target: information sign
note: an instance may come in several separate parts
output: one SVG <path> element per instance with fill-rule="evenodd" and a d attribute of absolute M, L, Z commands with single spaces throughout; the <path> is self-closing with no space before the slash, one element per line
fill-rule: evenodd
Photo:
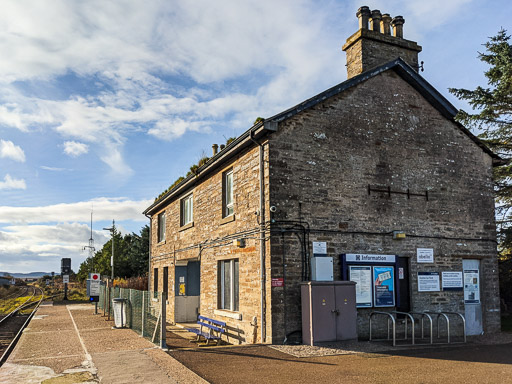
<path fill-rule="evenodd" d="M 349 277 L 350 281 L 356 282 L 356 306 L 360 308 L 368 307 L 372 307 L 372 270 L 371 266 L 349 266 Z"/>
<path fill-rule="evenodd" d="M 284 285 L 284 278 L 272 278 L 271 281 L 271 286 L 274 287 L 283 287 Z"/>
<path fill-rule="evenodd" d="M 462 290 L 463 288 L 463 276 L 462 272 L 454 272 L 448 271 L 450 272 L 442 272 L 442 287 L 443 291 L 452 290 Z"/>
<path fill-rule="evenodd" d="M 63 275 L 62 278 L 64 284 L 69 283 L 69 275 Z"/>
<path fill-rule="evenodd" d="M 372 263 L 395 263 L 396 259 L 396 255 L 387 255 L 367 254 L 346 254 L 344 259 L 348 262 Z"/>
<path fill-rule="evenodd" d="M 373 285 L 374 293 L 375 307 L 392 307 L 395 305 L 394 288 L 394 267 L 386 266 L 378 267 L 376 265 L 373 269 Z"/>
<path fill-rule="evenodd" d="M 479 270 L 464 270 L 464 299 L 465 303 L 480 303 L 479 277 Z"/>
<path fill-rule="evenodd" d="M 327 243 L 325 242 L 313 242 L 313 254 L 315 257 L 322 256 L 327 256 Z"/>
<path fill-rule="evenodd" d="M 435 292 L 440 291 L 440 285 L 439 272 L 418 272 L 418 292 Z"/>
<path fill-rule="evenodd" d="M 420 263 L 434 263 L 434 253 L 432 248 L 417 248 L 417 262 Z"/>
<path fill-rule="evenodd" d="M 99 296 L 100 294 L 100 281 L 98 280 L 90 280 L 90 284 L 89 293 L 90 296 Z"/>

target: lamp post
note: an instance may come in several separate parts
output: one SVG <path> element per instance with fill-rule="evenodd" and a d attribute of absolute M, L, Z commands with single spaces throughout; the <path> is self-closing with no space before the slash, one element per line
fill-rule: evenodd
<path fill-rule="evenodd" d="M 111 232 L 112 240 L 112 246 L 111 265 L 111 279 L 113 283 L 114 277 L 114 244 L 115 220 L 113 220 L 113 223 L 111 228 L 103 228 L 103 230 L 107 230 Z"/>

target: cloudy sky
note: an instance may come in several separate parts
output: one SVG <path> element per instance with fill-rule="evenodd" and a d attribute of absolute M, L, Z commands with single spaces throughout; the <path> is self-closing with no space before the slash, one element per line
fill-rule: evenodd
<path fill-rule="evenodd" d="M 88 254 L 81 249 L 88 244 L 90 212 L 94 210 L 94 238 L 97 249 L 108 239 L 108 232 L 101 230 L 115 220 L 122 232 L 138 232 L 148 221 L 141 213 L 153 200 L 205 153 L 210 154 L 212 143 L 223 143 L 226 138 L 239 135 L 251 126 L 256 117 L 269 117 L 346 79 L 345 53 L 340 50 L 343 43 L 357 28 L 356 9 L 362 5 L 405 18 L 404 37 L 418 42 L 423 48 L 420 58 L 425 64 L 424 77 L 460 109 L 466 106 L 448 94 L 447 87 L 474 87 L 485 82 L 483 74 L 485 67 L 476 57 L 484 42 L 502 27 L 510 29 L 510 1 L 456 0 L 361 1 L 341 0 L 175 1 L 146 1 L 0 0 L 0 29 L 0 272 L 59 271 L 61 257 L 71 257 L 75 271 Z"/>

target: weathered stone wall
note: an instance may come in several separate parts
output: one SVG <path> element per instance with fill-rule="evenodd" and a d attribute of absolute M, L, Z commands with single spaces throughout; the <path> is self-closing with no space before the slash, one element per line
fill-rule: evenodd
<path fill-rule="evenodd" d="M 256 342 L 260 341 L 261 334 L 260 313 L 260 252 L 258 216 L 254 215 L 259 208 L 260 197 L 259 180 L 259 148 L 255 147 L 240 155 L 229 164 L 199 181 L 194 188 L 182 194 L 181 199 L 193 191 L 193 226 L 186 229 L 180 228 L 180 199 L 173 200 L 165 209 L 166 217 L 166 240 L 157 244 L 157 220 L 158 214 L 154 214 L 152 220 L 152 268 L 159 268 L 159 290 L 162 290 L 163 267 L 169 266 L 169 292 L 168 321 L 174 322 L 174 296 L 175 272 L 174 267 L 178 261 L 199 258 L 201 266 L 200 295 L 200 314 L 227 322 L 229 330 L 227 340 L 233 343 L 252 343 L 255 329 L 251 324 L 254 316 L 258 318 Z M 239 312 L 218 311 L 217 272 L 218 260 L 239 259 Z M 233 167 L 234 221 L 227 221 L 222 219 L 222 173 Z M 246 248 L 239 248 L 233 245 L 233 238 L 246 237 Z M 266 192 L 268 196 L 268 156 L 266 156 L 265 166 L 266 182 Z M 267 312 L 268 331 L 270 328 L 270 308 Z M 270 279 L 267 290 L 270 305 Z M 268 270 L 271 258 L 267 257 Z"/>
<path fill-rule="evenodd" d="M 272 260 L 272 277 L 285 277 L 285 288 L 277 287 L 272 289 L 273 340 L 281 340 L 285 333 L 300 328 L 300 311 L 299 288 L 302 266 L 299 238 L 282 224 L 277 225 L 279 220 L 301 220 L 310 227 L 308 250 L 311 254 L 311 241 L 326 241 L 329 255 L 335 258 L 335 278 L 341 279 L 339 255 L 345 253 L 394 254 L 410 258 L 409 267 L 411 310 L 446 310 L 464 312 L 463 291 L 429 293 L 417 292 L 417 271 L 462 271 L 462 258 L 477 258 L 481 260 L 481 284 L 484 332 L 499 331 L 499 305 L 491 158 L 453 123 L 446 119 L 415 90 L 392 71 L 388 71 L 290 118 L 279 125 L 279 131 L 270 137 L 270 204 L 278 207 L 274 215 L 276 233 L 271 237 Z M 416 248 L 434 248 L 435 264 L 417 264 Z M 425 197 L 369 192 L 368 185 L 399 191 L 423 194 L 428 190 L 428 201 Z M 368 310 L 358 310 L 359 334 L 363 337 L 368 333 Z M 407 239 L 392 240 L 392 230 L 406 231 Z M 283 269 L 283 249 L 286 256 Z M 286 318 L 287 327 L 281 326 Z"/>

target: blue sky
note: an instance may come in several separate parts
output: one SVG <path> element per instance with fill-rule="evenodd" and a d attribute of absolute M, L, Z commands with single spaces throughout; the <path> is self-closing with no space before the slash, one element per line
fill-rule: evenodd
<path fill-rule="evenodd" d="M 61 257 L 71 257 L 75 271 L 88 254 L 81 249 L 88 244 L 90 212 L 94 209 L 94 239 L 98 250 L 108 238 L 108 232 L 102 230 L 114 219 L 123 232 L 138 232 L 148 221 L 141 213 L 156 197 L 205 153 L 210 155 L 212 143 L 223 143 L 226 138 L 239 135 L 251 126 L 256 117 L 269 117 L 310 97 L 346 79 L 345 53 L 340 50 L 346 39 L 357 30 L 356 10 L 362 5 L 405 18 L 404 37 L 417 42 L 424 48 L 419 58 L 425 62 L 423 76 L 458 108 L 468 107 L 448 94 L 448 87 L 472 88 L 486 83 L 483 73 L 486 68 L 476 57 L 483 44 L 502 27 L 512 32 L 509 23 L 512 6 L 509 1 L 450 0 L 368 1 L 221 1 L 128 1 L 118 2 L 57 0 L 1 1 L 0 26 L 0 236 L 0 272 L 59 271 Z"/>

